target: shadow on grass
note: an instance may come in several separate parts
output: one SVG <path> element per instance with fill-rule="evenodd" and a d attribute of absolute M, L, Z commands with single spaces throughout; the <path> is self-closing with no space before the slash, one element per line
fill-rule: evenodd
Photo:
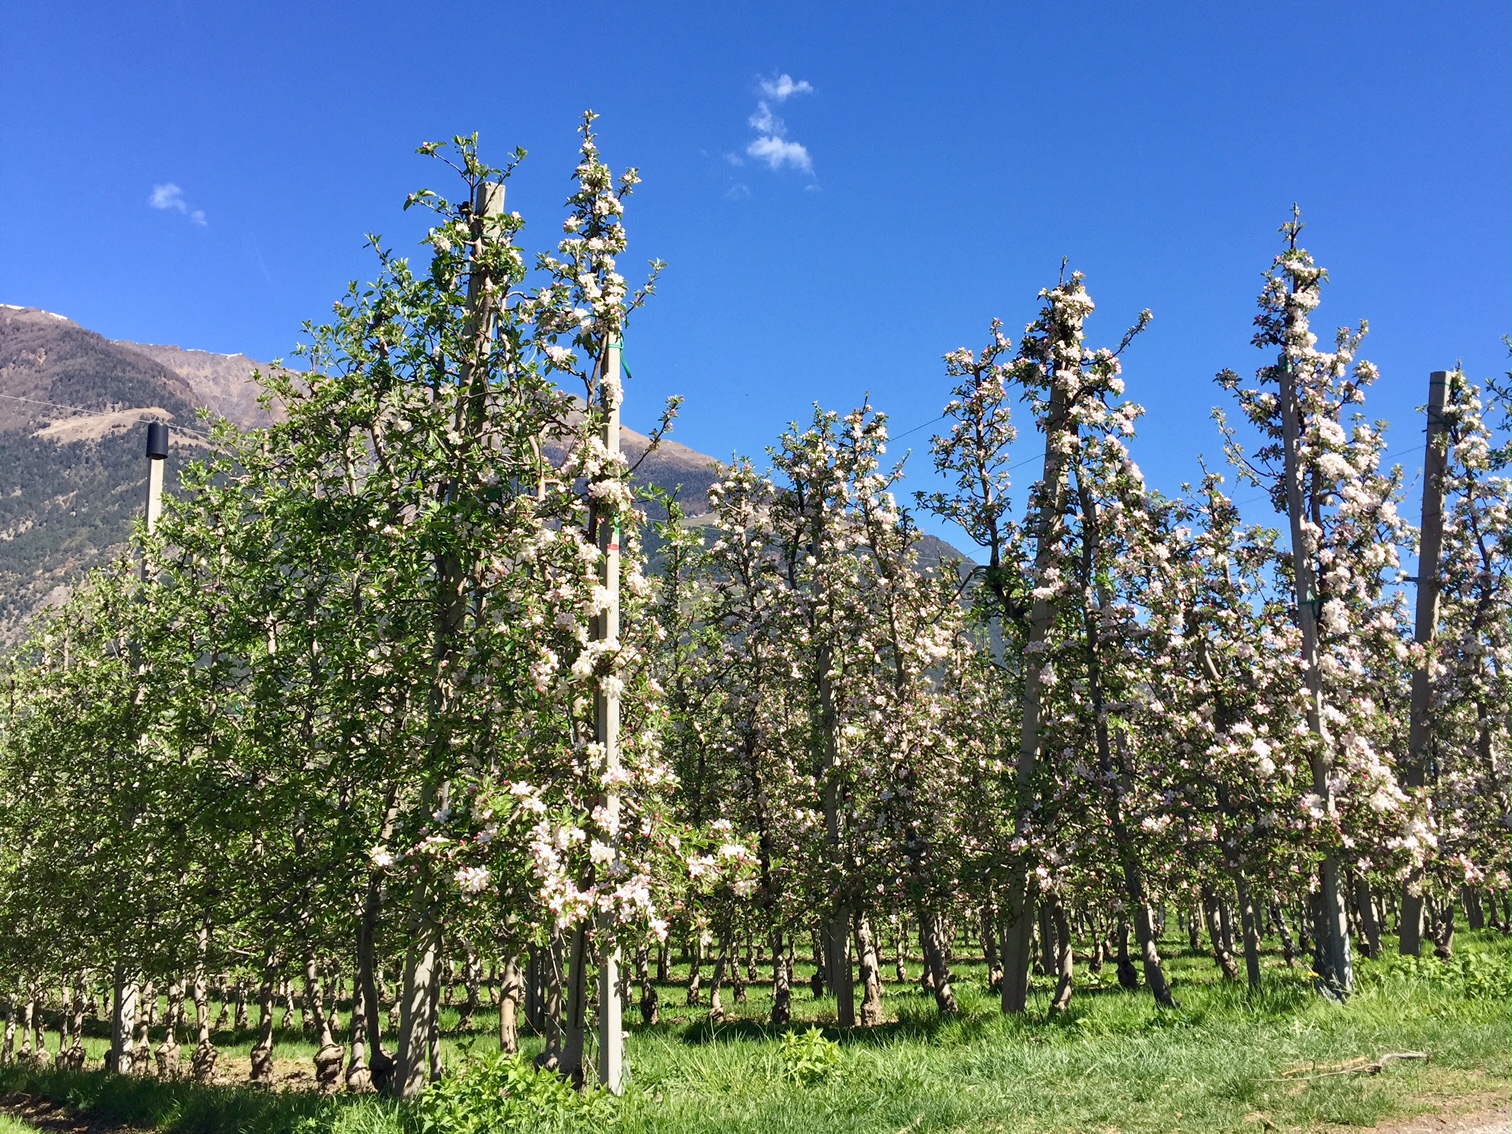
<path fill-rule="evenodd" d="M 1202 1026 L 1210 1020 L 1237 1017 L 1274 1021 L 1289 1018 L 1304 1010 L 1316 999 L 1308 983 L 1289 975 L 1267 973 L 1260 988 L 1252 990 L 1243 982 L 1183 982 L 1175 988 L 1180 1002 L 1173 1010 L 1158 1007 L 1144 988 L 1133 992 L 1111 984 L 1079 989 L 1068 1011 L 1050 1012 L 1047 996 L 1034 998 L 1029 1011 L 1020 1017 L 1001 1016 L 996 995 L 970 986 L 959 986 L 961 1010 L 953 1015 L 941 1015 L 929 995 L 908 994 L 888 999 L 896 1018 L 880 1025 L 842 1029 L 829 1020 L 797 1019 L 779 1028 L 755 1018 L 669 1022 L 649 1030 L 671 1036 L 690 1046 L 730 1043 L 760 1043 L 817 1026 L 827 1039 L 860 1047 L 885 1047 L 908 1041 L 948 1046 L 969 1043 L 990 1036 L 1011 1042 L 1036 1042 L 1088 1035 L 1134 1034 Z"/>
<path fill-rule="evenodd" d="M 335 1099 L 311 1093 L 275 1091 L 245 1087 L 204 1085 L 190 1080 L 160 1080 L 155 1078 L 117 1075 L 104 1071 L 68 1071 L 14 1067 L 0 1069 L 0 1096 L 25 1095 L 50 1101 L 77 1115 L 108 1124 L 144 1128 L 168 1134 L 236 1134 L 251 1129 L 263 1134 L 293 1134 L 300 1123 L 342 1103 Z"/>

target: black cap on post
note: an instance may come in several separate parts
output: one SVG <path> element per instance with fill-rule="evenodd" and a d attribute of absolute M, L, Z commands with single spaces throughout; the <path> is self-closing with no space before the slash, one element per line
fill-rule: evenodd
<path fill-rule="evenodd" d="M 148 423 L 146 450 L 146 456 L 151 459 L 164 459 L 168 456 L 169 436 L 169 429 L 167 423 L 154 421 Z"/>

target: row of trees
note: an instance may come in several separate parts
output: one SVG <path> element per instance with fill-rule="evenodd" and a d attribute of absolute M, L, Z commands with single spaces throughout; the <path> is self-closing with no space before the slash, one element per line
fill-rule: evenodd
<path fill-rule="evenodd" d="M 1356 416 L 1376 371 L 1356 357 L 1364 326 L 1322 350 L 1308 325 L 1326 275 L 1297 244 L 1296 218 L 1261 293 L 1256 381 L 1220 374 L 1247 421 L 1220 425 L 1235 476 L 1269 495 L 1285 531 L 1245 523 L 1217 470 L 1173 499 L 1149 489 L 1128 449 L 1143 410 L 1126 398 L 1121 360 L 1149 313 L 1110 350 L 1088 343 L 1092 302 L 1079 275 L 1061 276 L 1017 341 L 995 321 L 983 348 L 945 356 L 952 393 L 931 453 L 943 487 L 915 500 L 979 546 L 984 563 L 923 563 L 915 513 L 899 502 L 882 413 L 821 411 L 778 439 L 767 470 L 737 459 L 703 502 L 643 495 L 606 433 L 622 395 L 612 355 L 642 299 L 617 271 L 633 169 L 616 181 L 599 158 L 588 117 L 562 241 L 528 263 L 496 171 L 462 138 L 446 153 L 468 188 L 461 204 L 424 191 L 407 202 L 435 213 L 424 272 L 381 248 L 378 282 L 348 294 L 312 336 L 305 370 L 266 376 L 279 423 L 244 435 L 221 426 L 213 455 L 188 467 L 141 559 L 92 576 L 8 658 L 0 744 L 0 976 L 10 996 L 9 1027 L 60 988 L 74 1037 L 85 990 L 109 982 L 116 1070 L 140 1069 L 147 1051 L 141 984 L 168 990 L 170 1021 L 197 1006 L 196 1072 L 214 1072 L 208 988 L 224 972 L 257 1006 L 253 1079 L 268 1078 L 280 990 L 301 985 L 320 1044 L 320 1080 L 413 1095 L 439 1070 L 443 971 L 497 974 L 501 1044 L 513 1046 L 520 1011 L 547 1033 L 549 1061 L 583 1075 L 586 972 L 614 949 L 633 957 L 647 1018 L 657 1012 L 649 959 L 670 933 L 713 962 L 714 1001 L 742 948 L 759 941 L 771 962 L 775 1025 L 789 1019 L 794 943 L 811 935 L 841 1026 L 881 1022 L 885 927 L 912 924 L 940 1011 L 954 1012 L 949 937 L 970 924 L 1011 1013 L 1024 1011 L 1037 940 L 1062 1010 L 1075 992 L 1074 926 L 1135 954 L 1157 1002 L 1174 1003 L 1158 947 L 1164 910 L 1195 910 L 1227 975 L 1259 982 L 1261 936 L 1310 937 L 1323 990 L 1349 994 L 1351 932 L 1375 952 L 1392 916 L 1414 952 L 1423 913 L 1445 951 L 1458 902 L 1507 924 L 1507 387 L 1448 374 L 1438 444 L 1446 504 L 1429 636 L 1414 641 L 1398 558 L 1413 547 L 1401 470 L 1383 468 L 1384 426 Z M 1036 480 L 1015 497 L 1016 408 L 1043 441 Z M 344 1050 L 329 1005 L 333 974 L 351 978 L 351 1035 Z M 616 596 L 605 573 L 611 551 L 625 564 L 622 634 L 601 633 Z M 594 709 L 608 697 L 624 706 L 615 759 Z M 1409 729 L 1414 674 L 1431 708 Z"/>

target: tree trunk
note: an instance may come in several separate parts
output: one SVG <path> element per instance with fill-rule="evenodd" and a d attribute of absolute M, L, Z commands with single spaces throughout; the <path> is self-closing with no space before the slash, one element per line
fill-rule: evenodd
<path fill-rule="evenodd" d="M 1282 948 L 1284 962 L 1289 967 L 1294 967 L 1297 951 L 1281 903 L 1273 898 L 1270 904 L 1270 910 L 1272 919 L 1275 924 Z"/>
<path fill-rule="evenodd" d="M 999 991 L 1003 975 L 1003 971 L 998 952 L 996 927 L 997 919 L 997 910 L 989 904 L 982 906 L 979 913 L 980 931 L 985 963 L 988 971 L 988 983 L 989 991 Z"/>
<path fill-rule="evenodd" d="M 921 949 L 924 955 L 925 968 L 932 979 L 934 995 L 938 1009 L 943 1015 L 955 1015 L 959 1010 L 951 985 L 952 978 L 945 959 L 941 928 L 936 914 L 926 907 L 921 907 L 918 912 Z"/>
<path fill-rule="evenodd" d="M 410 913 L 413 928 L 405 965 L 398 1044 L 393 1075 L 389 1085 L 390 1091 L 402 1098 L 415 1098 L 422 1092 L 429 1078 L 429 1049 L 436 1039 L 431 1033 L 430 1023 L 439 1000 L 439 957 L 441 930 L 431 915 L 429 887 L 423 882 L 417 887 Z"/>
<path fill-rule="evenodd" d="M 882 1002 L 882 989 L 880 973 L 880 962 L 871 925 L 865 914 L 855 920 L 855 943 L 863 995 L 860 1017 L 861 1026 L 871 1027 L 879 1025 L 886 1020 Z"/>
<path fill-rule="evenodd" d="M 346 1088 L 353 1093 L 370 1093 L 374 1089 L 371 1071 L 368 1065 L 366 1047 L 366 1022 L 367 1016 L 361 984 L 354 980 L 354 1001 L 350 1027 L 349 1055 L 345 1077 Z"/>
<path fill-rule="evenodd" d="M 640 1008 L 644 1027 L 652 1027 L 659 1023 L 659 994 L 650 976 L 649 953 L 647 946 L 643 944 L 637 952 L 637 977 L 641 987 Z"/>
<path fill-rule="evenodd" d="M 1261 974 L 1259 953 L 1260 937 L 1260 920 L 1247 883 L 1242 873 L 1236 872 L 1235 881 L 1243 935 L 1243 945 L 1248 985 L 1251 989 L 1259 989 L 1261 982 Z"/>
<path fill-rule="evenodd" d="M 1049 976 L 1056 972 L 1055 949 L 1055 936 L 1052 907 L 1054 903 L 1053 898 L 1040 904 L 1037 920 L 1038 959 L 1035 968 L 1035 975 Z"/>
<path fill-rule="evenodd" d="M 317 1085 L 326 1092 L 338 1090 L 344 1053 L 339 1045 L 335 1043 L 330 1019 L 325 1010 L 322 979 L 313 953 L 307 953 L 304 965 L 305 996 L 318 1044 L 314 1059 Z"/>
<path fill-rule="evenodd" d="M 1376 916 L 1374 897 L 1368 880 L 1362 875 L 1357 875 L 1354 880 L 1353 891 L 1357 922 L 1362 936 L 1362 950 L 1367 958 L 1375 959 L 1380 956 L 1381 927 Z"/>
<path fill-rule="evenodd" d="M 901 985 L 906 985 L 909 980 L 906 964 L 906 949 L 907 935 L 906 926 L 903 919 L 900 915 L 894 924 L 895 950 L 895 975 L 897 982 Z"/>
<path fill-rule="evenodd" d="M 273 1071 L 273 1043 L 275 1000 L 274 972 L 272 958 L 264 960 L 263 976 L 258 992 L 258 1034 L 252 1049 L 250 1078 L 253 1083 L 271 1083 Z"/>
<path fill-rule="evenodd" d="M 497 1001 L 498 1017 L 498 1030 L 500 1051 L 505 1054 L 516 1054 L 519 1050 L 519 1034 L 518 1017 L 523 988 L 519 954 L 511 954 L 505 962 L 499 984 Z"/>
<path fill-rule="evenodd" d="M 480 965 L 475 951 L 466 946 L 463 973 L 465 998 L 459 1014 L 458 1033 L 463 1034 L 472 1032 L 475 1014 L 481 1006 L 480 995 Z"/>
<path fill-rule="evenodd" d="M 1470 930 L 1479 930 L 1485 927 L 1485 922 L 1483 909 L 1479 893 L 1472 887 L 1466 885 L 1461 892 L 1466 913 L 1467 925 Z"/>
<path fill-rule="evenodd" d="M 1222 973 L 1225 980 L 1238 980 L 1237 965 L 1230 951 L 1225 947 L 1221 923 L 1220 902 L 1209 886 L 1204 885 L 1201 890 L 1202 905 L 1212 954 Z"/>
<path fill-rule="evenodd" d="M 770 1021 L 772 1028 L 784 1028 L 791 1022 L 791 973 L 786 956 L 782 931 L 774 928 L 771 935 L 773 970 L 773 1004 Z"/>
<path fill-rule="evenodd" d="M 1125 914 L 1119 914 L 1116 933 L 1117 947 L 1117 955 L 1116 968 L 1118 980 L 1121 987 L 1129 991 L 1137 990 L 1139 983 L 1137 973 L 1131 960 L 1128 948 L 1129 922 Z"/>
<path fill-rule="evenodd" d="M 560 1063 L 557 1069 L 574 1087 L 582 1087 L 587 1080 L 587 1067 L 585 1056 L 588 992 L 587 970 L 590 958 L 586 924 L 580 924 L 572 930 L 568 940 L 568 960 L 566 981 L 562 991 L 564 1014 L 562 1029 L 563 1034 Z"/>
<path fill-rule="evenodd" d="M 823 928 L 823 941 L 825 956 L 825 976 L 836 1001 L 838 1025 L 843 1028 L 854 1027 L 857 1023 L 850 944 L 851 931 L 849 911 L 837 907 L 831 913 Z"/>
<path fill-rule="evenodd" d="M 139 1005 L 139 988 L 133 976 L 129 974 L 124 963 L 118 960 L 114 972 L 111 1029 L 111 1044 L 107 1058 L 107 1067 L 121 1074 L 130 1074 L 133 1069 L 133 1037 L 135 1032 Z"/>
<path fill-rule="evenodd" d="M 1452 893 L 1443 898 L 1434 900 L 1430 905 L 1432 913 L 1432 937 L 1437 958 L 1447 961 L 1452 959 L 1455 930 L 1456 900 Z"/>
<path fill-rule="evenodd" d="M 1051 1007 L 1052 1012 L 1065 1012 L 1069 1007 L 1074 989 L 1074 960 L 1072 932 L 1063 903 L 1057 894 L 1049 904 L 1055 946 L 1054 953 L 1054 972 L 1057 978 L 1057 987 Z"/>
<path fill-rule="evenodd" d="M 701 931 L 695 928 L 690 934 L 688 940 L 688 951 L 690 959 L 689 975 L 685 1001 L 687 1006 L 697 1006 L 701 1001 L 701 973 L 704 947 Z"/>
<path fill-rule="evenodd" d="M 722 987 L 730 962 L 732 944 L 730 931 L 727 927 L 720 933 L 718 951 L 709 987 L 710 1020 L 717 1022 L 725 1018 L 722 1002 Z"/>
<path fill-rule="evenodd" d="M 184 998 L 184 984 L 182 980 L 177 980 L 169 985 L 164 1041 L 154 1050 L 158 1076 L 164 1079 L 173 1079 L 178 1077 L 181 1071 L 181 1049 L 177 1034 Z"/>

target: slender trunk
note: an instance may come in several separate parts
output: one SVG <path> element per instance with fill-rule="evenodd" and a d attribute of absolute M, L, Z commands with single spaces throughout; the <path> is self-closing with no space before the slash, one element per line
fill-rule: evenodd
<path fill-rule="evenodd" d="M 850 952 L 850 914 L 846 909 L 836 907 L 830 914 L 823 927 L 826 979 L 836 1000 L 837 1020 L 840 1027 L 853 1027 L 857 1024 L 852 963 Z"/>
<path fill-rule="evenodd" d="M 381 988 L 377 950 L 377 934 L 384 896 L 382 881 L 377 871 L 370 871 L 356 933 L 354 984 L 357 998 L 364 1016 L 364 1038 L 368 1054 L 367 1066 L 371 1087 L 382 1093 L 389 1093 L 394 1066 L 393 1058 L 385 1052 L 382 1045 L 383 1002 L 385 995 Z M 391 788 L 385 814 L 391 816 L 394 811 L 395 789 Z M 391 821 L 386 820 L 381 841 L 386 841 L 392 832 Z"/>
<path fill-rule="evenodd" d="M 430 1084 L 439 1082 L 442 1076 L 442 1067 L 439 1022 L 439 998 L 432 998 L 430 1005 L 430 1013 L 427 1030 L 430 1038 L 428 1054 L 428 1075 Z"/>
<path fill-rule="evenodd" d="M 1436 957 L 1446 961 L 1452 959 L 1457 899 L 1451 894 L 1432 902 L 1430 908 L 1432 912 L 1432 935 Z"/>
<path fill-rule="evenodd" d="M 165 1079 L 173 1079 L 178 1077 L 181 1071 L 181 1049 L 177 1033 L 184 1000 L 184 984 L 182 980 L 176 980 L 169 986 L 164 1039 L 155 1052 L 158 1077 Z"/>
<path fill-rule="evenodd" d="M 1307 694 L 1306 713 L 1308 728 L 1315 738 L 1310 758 L 1314 794 L 1319 798 L 1327 823 L 1331 823 L 1336 810 L 1329 752 L 1332 742 L 1323 722 L 1322 673 L 1319 662 L 1317 620 L 1322 600 L 1317 590 L 1313 553 L 1309 551 L 1299 457 L 1301 425 L 1296 375 L 1290 360 L 1284 357 L 1280 372 L 1280 403 L 1283 432 L 1283 474 L 1292 549 L 1291 561 L 1302 650 L 1302 674 Z M 1353 974 L 1338 854 L 1330 850 L 1319 865 L 1319 888 L 1313 907 L 1316 939 L 1315 968 L 1321 989 L 1328 995 L 1344 999 L 1353 991 Z"/>
<path fill-rule="evenodd" d="M 407 954 L 400 1008 L 399 1038 L 393 1075 L 389 1083 L 390 1092 L 404 1098 L 414 1098 L 423 1091 L 429 1076 L 429 1049 L 434 1041 L 430 1027 L 433 1005 L 438 1005 L 439 958 L 441 929 L 432 916 L 429 887 L 423 882 L 417 887 L 410 913 L 412 929 L 411 944 Z"/>
<path fill-rule="evenodd" d="M 729 966 L 732 943 L 729 930 L 727 926 L 720 934 L 718 951 L 709 987 L 709 1018 L 717 1022 L 724 1018 L 722 999 L 722 987 Z"/>
<path fill-rule="evenodd" d="M 1470 930 L 1479 930 L 1485 927 L 1485 921 L 1483 909 L 1479 893 L 1472 887 L 1467 886 L 1461 891 L 1466 913 L 1467 925 Z"/>
<path fill-rule="evenodd" d="M 586 925 L 580 924 L 571 931 L 569 939 L 566 984 L 563 990 L 565 1014 L 563 1019 L 561 1056 L 558 1071 L 575 1087 L 582 1087 L 588 1077 L 585 1060 L 586 1029 L 588 1005 L 587 970 L 589 962 L 589 946 Z"/>
<path fill-rule="evenodd" d="M 499 985 L 497 1004 L 498 1010 L 498 1029 L 500 1052 L 507 1054 L 516 1054 L 519 1050 L 519 1036 L 518 1017 L 523 988 L 520 964 L 518 954 L 511 954 L 505 962 Z"/>
<path fill-rule="evenodd" d="M 996 927 L 997 911 L 991 904 L 980 907 L 979 915 L 980 933 L 985 962 L 988 972 L 989 991 L 999 991 L 1003 975 L 1003 971 L 998 952 Z"/>
<path fill-rule="evenodd" d="M 772 959 L 773 963 L 773 1004 L 770 1021 L 772 1028 L 784 1028 L 791 1022 L 791 971 L 788 964 L 784 947 L 784 938 L 781 929 L 774 929 L 771 934 Z"/>
<path fill-rule="evenodd" d="M 107 1059 L 108 1068 L 122 1074 L 130 1074 L 133 1069 L 134 1052 L 132 1043 L 136 1026 L 139 1004 L 139 989 L 136 981 L 123 962 L 117 961 L 114 972 L 111 1029 L 111 1043 Z"/>
<path fill-rule="evenodd" d="M 1248 986 L 1252 989 L 1259 989 L 1261 982 L 1261 974 L 1259 953 L 1260 937 L 1260 919 L 1246 880 L 1241 872 L 1236 872 L 1235 881 L 1243 935 L 1243 946 Z"/>
<path fill-rule="evenodd" d="M 1408 748 L 1400 774 L 1405 789 L 1422 789 L 1428 782 L 1433 725 L 1431 668 L 1439 607 L 1445 471 L 1448 457 L 1447 423 L 1444 416 L 1449 372 L 1430 372 L 1426 420 L 1427 443 L 1425 447 L 1419 556 L 1414 632 L 1414 642 L 1424 648 L 1411 676 Z M 1398 950 L 1403 955 L 1419 955 L 1423 930 L 1422 873 L 1417 872 L 1402 881 Z"/>
<path fill-rule="evenodd" d="M 1051 917 L 1055 943 L 1054 969 L 1057 979 L 1057 987 L 1051 1007 L 1052 1012 L 1064 1012 L 1069 1008 L 1074 989 L 1074 959 L 1071 927 L 1065 911 L 1064 904 L 1057 895 L 1050 903 Z"/>
<path fill-rule="evenodd" d="M 649 951 L 647 946 L 643 944 L 637 952 L 637 978 L 641 988 L 640 1009 L 644 1027 L 652 1027 L 659 1023 L 659 994 L 650 976 Z"/>
<path fill-rule="evenodd" d="M 826 823 L 826 847 L 833 891 L 837 896 L 845 893 L 842 821 L 843 795 L 832 677 L 832 655 L 827 645 L 818 650 L 819 736 L 821 782 L 823 786 L 823 806 Z M 821 927 L 824 977 L 836 1001 L 837 1022 L 841 1028 L 854 1027 L 857 1021 L 850 954 L 851 914 L 843 897 L 838 897 L 825 913 Z"/>
<path fill-rule="evenodd" d="M 253 1083 L 271 1083 L 273 1071 L 273 1043 L 275 1000 L 274 972 L 272 958 L 267 958 L 264 962 L 263 976 L 258 992 L 258 1006 L 259 1010 L 257 1038 L 251 1051 L 251 1065 L 250 1078 Z"/>
<path fill-rule="evenodd" d="M 1140 983 L 1128 950 L 1129 922 L 1125 915 L 1120 914 L 1116 932 L 1117 948 L 1116 970 L 1120 986 L 1128 991 L 1137 990 Z"/>
<path fill-rule="evenodd" d="M 697 1006 L 701 1001 L 702 966 L 704 946 L 701 931 L 695 928 L 690 934 L 688 940 L 688 950 L 690 961 L 689 975 L 685 1003 L 689 1006 Z"/>
<path fill-rule="evenodd" d="M 1002 1011 L 1006 1014 L 1018 1014 L 1025 1011 L 1027 1004 L 1029 973 L 1032 962 L 1036 912 L 1034 895 L 1027 879 L 1020 880 L 1016 875 L 1011 879 L 1008 900 L 1003 907 L 1004 927 L 1001 937 L 1004 974 L 1001 989 Z"/>
<path fill-rule="evenodd" d="M 152 1063 L 152 1051 L 149 1038 L 149 1031 L 156 1014 L 156 988 L 153 981 L 148 980 L 143 983 L 141 995 L 141 1009 L 138 1014 L 133 1052 L 133 1074 L 150 1075 Z"/>
<path fill-rule="evenodd" d="M 825 939 L 822 929 L 816 926 L 811 931 L 812 958 L 815 971 L 810 979 L 811 994 L 816 1000 L 824 996 L 828 981 Z"/>
<path fill-rule="evenodd" d="M 1039 947 L 1036 969 L 1036 975 L 1049 976 L 1056 972 L 1055 947 L 1055 933 L 1053 925 L 1053 907 L 1055 899 L 1040 904 L 1037 920 L 1037 939 Z"/>
<path fill-rule="evenodd" d="M 1058 362 L 1045 427 L 1044 467 L 1040 484 L 1034 572 L 1037 578 L 1047 574 L 1053 563 L 1065 505 L 1068 455 L 1078 426 L 1070 417 L 1069 395 L 1080 376 Z M 1029 819 L 1042 739 L 1040 726 L 1044 646 L 1058 610 L 1052 597 L 1035 597 L 1032 602 L 1023 657 L 1023 683 L 1020 699 L 1020 731 L 1016 775 L 1015 835 L 1024 836 Z M 1031 883 L 1034 865 L 1024 853 L 1013 869 L 1006 895 L 1001 1009 L 1004 1014 L 1021 1014 L 1027 1005 L 1035 897 Z M 1056 347 L 1078 340 L 1080 325 L 1055 327 Z"/>
<path fill-rule="evenodd" d="M 904 919 L 899 915 L 894 925 L 895 947 L 895 975 L 897 983 L 905 986 L 909 980 L 906 964 L 906 954 L 907 932 Z"/>
<path fill-rule="evenodd" d="M 1162 962 L 1158 951 L 1159 929 L 1155 912 L 1146 901 L 1134 908 L 1134 930 L 1137 944 L 1141 952 L 1142 966 L 1146 982 L 1157 1004 L 1163 1007 L 1176 1007 L 1177 1003 L 1164 974 Z"/>
<path fill-rule="evenodd" d="M 1280 940 L 1285 964 L 1289 967 L 1294 967 L 1297 954 L 1297 950 L 1281 904 L 1273 898 L 1270 904 L 1270 912 Z"/>
<path fill-rule="evenodd" d="M 1225 946 L 1222 932 L 1219 900 L 1209 886 L 1203 885 L 1201 889 L 1202 906 L 1212 954 L 1222 973 L 1225 980 L 1238 980 L 1238 968 L 1233 956 Z"/>
<path fill-rule="evenodd" d="M 230 996 L 228 991 L 229 981 L 227 974 L 221 973 L 217 975 L 215 988 L 219 1009 L 212 1027 L 212 1032 L 218 1032 L 224 1030 L 230 1022 L 231 1016 Z"/>
<path fill-rule="evenodd" d="M 921 948 L 923 952 L 926 970 L 932 978 L 934 995 L 938 1009 L 943 1015 L 953 1015 L 960 1011 L 951 986 L 952 979 L 945 959 L 943 937 L 938 919 L 935 912 L 923 906 L 918 913 Z"/>
<path fill-rule="evenodd" d="M 863 995 L 860 1017 L 861 1025 L 868 1027 L 878 1026 L 886 1020 L 882 1002 L 882 989 L 880 973 L 880 962 L 870 921 L 864 914 L 855 920 L 855 943 Z"/>
<path fill-rule="evenodd" d="M 738 1004 L 744 1004 L 746 1000 L 746 968 L 742 961 L 740 939 L 736 939 L 731 959 L 731 980 L 733 1000 Z M 747 947 L 747 960 L 750 953 Z"/>
<path fill-rule="evenodd" d="M 324 1091 L 331 1092 L 339 1089 L 344 1052 L 334 1039 L 331 1018 L 326 1014 L 321 975 L 313 953 L 307 953 L 304 966 L 305 991 L 319 1045 L 314 1057 L 317 1085 Z"/>
<path fill-rule="evenodd" d="M 1380 956 L 1381 926 L 1377 919 L 1372 888 L 1366 878 L 1362 874 L 1355 877 L 1353 889 L 1357 922 L 1363 938 L 1363 951 L 1366 957 L 1374 959 Z"/>
<path fill-rule="evenodd" d="M 457 1030 L 459 1034 L 471 1033 L 475 1014 L 481 1005 L 480 994 L 480 966 L 475 952 L 469 947 L 465 947 L 465 956 L 463 968 L 463 977 L 465 996 L 459 1015 Z"/>
<path fill-rule="evenodd" d="M 354 980 L 355 1000 L 351 1017 L 349 1057 L 345 1077 L 346 1088 L 353 1093 L 370 1093 L 374 1088 L 367 1058 L 366 1027 L 367 1014 L 361 984 Z"/>

